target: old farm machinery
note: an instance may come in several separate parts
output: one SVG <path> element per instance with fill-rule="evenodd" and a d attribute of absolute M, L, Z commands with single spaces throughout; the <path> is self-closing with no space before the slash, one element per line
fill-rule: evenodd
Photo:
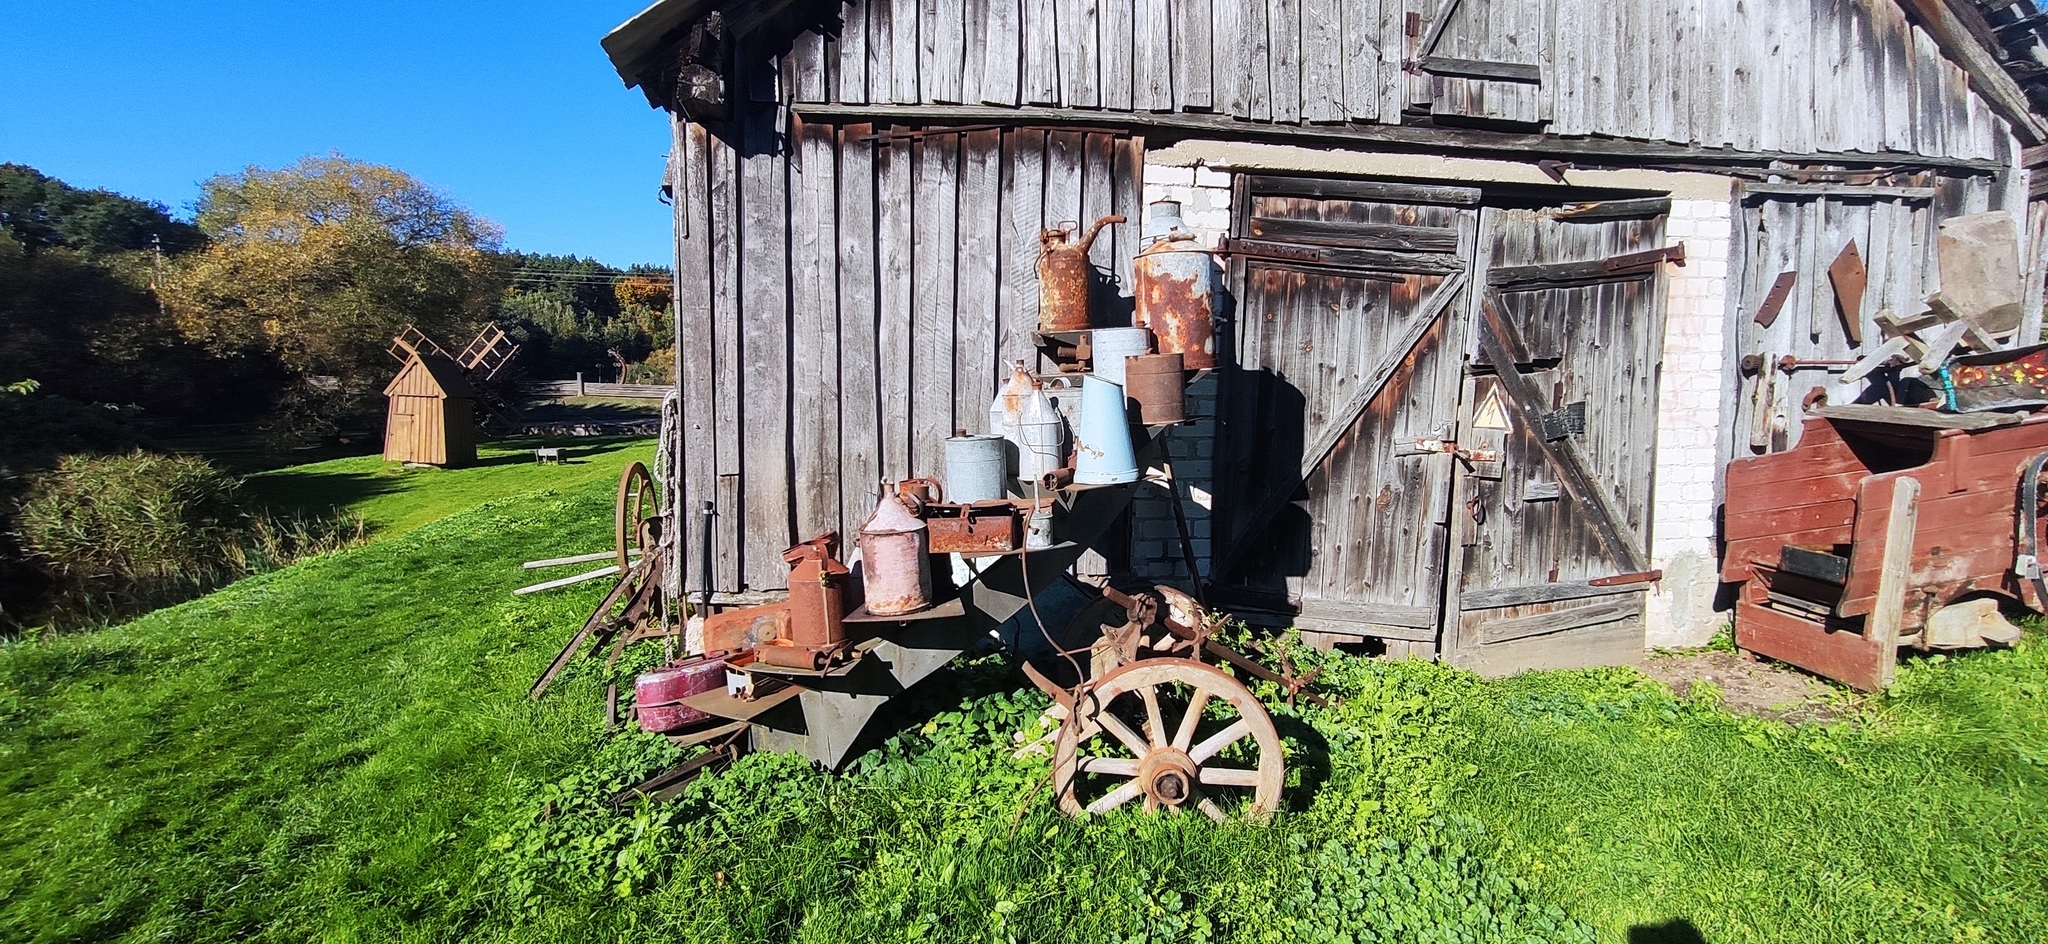
<path fill-rule="evenodd" d="M 1192 809 L 1220 819 L 1237 809 L 1256 817 L 1278 808 L 1285 774 L 1284 752 L 1273 719 L 1241 678 L 1248 675 L 1275 683 L 1286 698 L 1307 697 L 1308 678 L 1275 671 L 1212 637 L 1221 620 L 1184 592 L 1164 585 L 1130 593 L 1081 581 L 1067 572 L 1085 549 L 1119 517 L 1134 484 L 1058 487 L 1041 498 L 1010 501 L 1013 534 L 1031 517 L 1064 540 L 1039 546 L 1020 538 L 1010 550 L 931 551 L 934 531 L 942 548 L 973 540 L 989 544 L 996 501 L 970 506 L 917 498 L 930 483 L 909 483 L 883 498 L 852 567 L 839 563 L 839 536 L 827 533 L 789 549 L 790 598 L 753 606 L 717 606 L 664 593 L 669 515 L 645 466 L 634 462 L 622 475 L 615 508 L 614 551 L 620 579 L 533 685 L 538 698 L 580 653 L 605 653 L 608 673 L 627 646 L 644 639 L 695 651 L 637 678 L 632 714 L 643 728 L 710 750 L 621 794 L 667 799 L 702 770 L 747 750 L 792 751 L 834 770 L 892 728 L 888 705 L 957 658 L 1007 639 L 1029 680 L 1053 699 L 1052 773 L 1058 802 L 1067 813 L 1098 813 L 1133 803 L 1150 810 Z M 869 563 L 896 560 L 886 542 L 906 535 L 926 583 L 922 599 L 882 606 L 876 590 L 906 582 L 872 570 Z M 1049 626 L 1036 614 L 1047 593 L 1094 598 L 1074 615 Z M 967 580 L 947 581 L 956 554 Z"/>
<path fill-rule="evenodd" d="M 1039 343 L 1068 368 L 1040 377 L 1018 365 L 988 413 L 993 433 L 946 440 L 944 479 L 915 478 L 887 485 L 850 549 L 831 531 L 788 548 L 787 599 L 719 599 L 708 583 L 686 598 L 675 570 L 680 509 L 664 506 L 660 487 L 644 465 L 628 466 L 616 494 L 614 563 L 620 579 L 532 687 L 537 698 L 579 653 L 608 651 L 608 669 L 635 640 L 660 638 L 678 657 L 635 679 L 633 714 L 641 728 L 711 750 L 620 795 L 667 798 L 705 767 L 748 750 L 796 752 L 832 770 L 895 729 L 889 706 L 961 656 L 1003 646 L 1016 654 L 1028 679 L 1052 698 L 1051 772 L 1059 805 L 1070 814 L 1099 813 L 1125 806 L 1259 817 L 1278 808 L 1286 771 L 1281 735 L 1245 679 L 1264 679 L 1285 699 L 1316 698 L 1288 661 L 1276 672 L 1215 638 L 1223 619 L 1177 588 L 1085 581 L 1072 573 L 1078 560 L 1110 531 L 1145 480 L 1173 486 L 1160 446 L 1171 427 L 1183 420 L 1184 348 L 1153 353 L 1153 333 L 1144 327 L 1042 332 Z M 703 561 L 712 561 L 711 527 L 692 527 Z M 1186 348 L 1181 333 L 1160 335 L 1158 345 Z"/>

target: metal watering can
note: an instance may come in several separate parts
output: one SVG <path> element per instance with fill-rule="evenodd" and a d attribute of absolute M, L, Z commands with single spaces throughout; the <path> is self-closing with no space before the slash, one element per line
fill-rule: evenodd
<path fill-rule="evenodd" d="M 1046 230 L 1041 232 L 1038 268 L 1041 292 L 1039 322 L 1041 332 L 1079 331 L 1090 328 L 1088 300 L 1092 268 L 1087 257 L 1094 241 L 1104 225 L 1126 222 L 1125 216 L 1112 214 L 1096 221 L 1077 243 L 1070 240 L 1073 230 L 1068 228 Z"/>

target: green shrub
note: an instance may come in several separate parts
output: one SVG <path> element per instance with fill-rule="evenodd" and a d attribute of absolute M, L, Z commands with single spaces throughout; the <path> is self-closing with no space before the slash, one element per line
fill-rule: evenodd
<path fill-rule="evenodd" d="M 74 455 L 61 459 L 54 470 L 34 476 L 16 517 L 16 537 L 32 562 L 51 578 L 59 590 L 47 618 L 60 625 L 120 618 L 204 592 L 246 575 L 278 567 L 308 556 L 356 543 L 364 536 L 361 519 L 307 520 L 246 513 L 235 498 L 240 481 L 204 459 L 136 451 L 117 455 Z"/>
<path fill-rule="evenodd" d="M 235 502 L 236 479 L 197 457 L 158 455 L 137 450 L 120 456 L 66 456 L 52 472 L 37 477 L 22 505 L 18 528 L 26 547 L 52 576 L 71 581 L 115 580 L 140 583 L 209 580 L 227 569 L 231 548 L 242 533 L 241 512 Z"/>

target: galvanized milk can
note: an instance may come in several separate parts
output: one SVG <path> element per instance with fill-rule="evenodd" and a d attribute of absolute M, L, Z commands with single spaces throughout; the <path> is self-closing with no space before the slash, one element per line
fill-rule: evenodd
<path fill-rule="evenodd" d="M 1184 410 L 1185 378 L 1182 355 L 1177 353 L 1162 353 L 1129 357 L 1126 363 L 1126 391 L 1129 402 L 1134 405 L 1138 413 L 1137 422 L 1144 425 L 1154 425 L 1180 423 L 1185 419 Z"/>
<path fill-rule="evenodd" d="M 1065 458 L 1066 423 L 1042 387 L 1034 381 L 1019 418 L 1017 446 L 1019 455 L 1017 478 L 1024 483 L 1036 483 L 1053 470 L 1063 467 Z"/>
<path fill-rule="evenodd" d="M 859 539 L 863 560 L 865 604 L 869 612 L 881 616 L 907 615 L 929 608 L 932 603 L 932 579 L 928 554 L 929 536 L 926 524 L 909 506 L 905 498 L 884 492 L 872 516 L 861 528 Z"/>
<path fill-rule="evenodd" d="M 1098 328 L 1090 333 L 1092 373 L 1119 385 L 1125 384 L 1125 358 L 1147 353 L 1151 345 L 1151 333 L 1144 327 Z"/>
<path fill-rule="evenodd" d="M 1158 353 L 1181 353 L 1186 371 L 1214 368 L 1216 361 L 1214 329 L 1215 288 L 1217 268 L 1213 254 L 1183 225 L 1177 200 L 1151 203 L 1145 233 L 1154 239 L 1138 253 L 1133 263 L 1136 300 L 1134 323 L 1150 328 L 1156 338 Z"/>
<path fill-rule="evenodd" d="M 1091 327 L 1088 303 L 1092 269 L 1088 257 L 1093 242 L 1105 224 L 1126 222 L 1122 215 L 1109 215 L 1095 222 L 1078 243 L 1070 241 L 1072 228 L 1045 230 L 1040 235 L 1041 254 L 1038 263 L 1041 293 L 1039 318 L 1040 330 L 1044 332 L 1080 331 Z"/>
<path fill-rule="evenodd" d="M 968 435 L 965 430 L 958 430 L 956 436 L 947 439 L 944 444 L 945 479 L 944 491 L 952 502 L 965 504 L 1006 497 L 1007 462 L 1006 456 L 1008 441 L 1004 436 L 991 434 Z"/>
<path fill-rule="evenodd" d="M 1080 420 L 1076 432 L 1076 457 L 1074 481 L 1079 484 L 1099 485 L 1135 482 L 1139 478 L 1134 448 L 1126 418 L 1123 388 L 1098 376 L 1090 376 L 1084 379 Z"/>

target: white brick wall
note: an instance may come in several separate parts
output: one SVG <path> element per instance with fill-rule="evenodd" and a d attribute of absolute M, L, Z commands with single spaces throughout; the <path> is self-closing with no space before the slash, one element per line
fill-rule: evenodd
<path fill-rule="evenodd" d="M 1161 199 L 1181 202 L 1183 219 L 1186 225 L 1200 236 L 1205 245 L 1215 249 L 1230 228 L 1232 174 L 1198 166 L 1169 166 L 1148 163 L 1145 169 L 1144 203 L 1148 205 Z"/>
<path fill-rule="evenodd" d="M 1683 267 L 1668 265 L 1667 318 L 1659 401 L 1655 492 L 1651 531 L 1652 566 L 1664 571 L 1664 579 L 1648 596 L 1648 644 L 1654 647 L 1696 646 L 1707 642 L 1723 619 L 1711 609 L 1717 586 L 1714 525 L 1717 500 L 1716 442 L 1720 432 L 1724 325 L 1728 316 L 1726 292 L 1731 234 L 1730 204 L 1714 200 L 1674 200 L 1667 226 L 1667 244 L 1685 243 L 1687 262 Z"/>

